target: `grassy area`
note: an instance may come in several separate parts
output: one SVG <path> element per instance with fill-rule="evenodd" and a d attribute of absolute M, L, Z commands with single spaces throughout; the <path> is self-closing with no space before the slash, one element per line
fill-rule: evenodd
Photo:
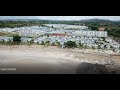
<path fill-rule="evenodd" d="M 7 36 L 9 37 L 18 36 L 20 35 L 18 34 L 8 34 Z"/>
<path fill-rule="evenodd" d="M 4 32 L 0 32 L 0 36 L 6 36 L 10 37 L 15 36 L 19 36 L 19 34 L 15 33 L 10 33 Z"/>
<path fill-rule="evenodd" d="M 0 32 L 0 36 L 8 35 L 8 33 L 2 32 Z"/>

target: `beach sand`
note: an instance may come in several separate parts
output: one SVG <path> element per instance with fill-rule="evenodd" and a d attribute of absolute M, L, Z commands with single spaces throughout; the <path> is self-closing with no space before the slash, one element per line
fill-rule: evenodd
<path fill-rule="evenodd" d="M 60 49 L 54 46 L 45 47 L 40 45 L 31 45 L 33 46 L 23 45 L 7 46 L 1 45 L 0 48 L 0 74 L 76 74 L 78 69 L 80 68 L 80 64 L 84 62 L 89 63 L 93 63 L 93 64 L 97 63 L 104 64 L 106 60 L 109 61 L 110 59 L 113 60 L 115 62 L 115 66 L 113 66 L 113 68 L 118 70 L 119 72 L 120 60 L 120 56 L 113 56 L 110 58 L 110 56 L 106 54 L 102 55 L 99 54 L 89 53 L 78 52 L 72 49 Z M 7 68 L 13 68 L 17 70 L 10 70 Z M 80 51 L 79 49 L 78 51 Z"/>

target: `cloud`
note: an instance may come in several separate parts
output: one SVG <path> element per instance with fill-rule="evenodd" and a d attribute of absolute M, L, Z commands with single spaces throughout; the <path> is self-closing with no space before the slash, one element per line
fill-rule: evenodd
<path fill-rule="evenodd" d="M 34 16 L 0 16 L 0 19 L 36 19 L 38 17 Z"/>
<path fill-rule="evenodd" d="M 0 16 L 0 19 L 43 19 L 48 20 L 46 19 L 53 20 L 75 20 L 88 19 L 92 19 L 96 18 L 101 19 L 116 20 L 120 20 L 120 16 Z"/>
<path fill-rule="evenodd" d="M 38 16 L 36 17 L 40 19 L 44 19 L 57 20 L 75 20 L 88 19 L 94 19 L 95 18 L 102 19 L 115 20 L 120 20 L 120 16 Z"/>

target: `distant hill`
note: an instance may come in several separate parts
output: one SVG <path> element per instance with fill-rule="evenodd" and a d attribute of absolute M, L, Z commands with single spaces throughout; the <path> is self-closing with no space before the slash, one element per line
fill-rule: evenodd
<path fill-rule="evenodd" d="M 89 22 L 100 23 L 107 22 L 108 23 L 113 22 L 109 20 L 99 19 L 88 19 L 86 20 L 80 20 L 80 22 Z"/>
<path fill-rule="evenodd" d="M 72 23 L 95 23 L 100 24 L 104 23 L 111 24 L 116 24 L 120 23 L 120 21 L 113 21 L 102 19 L 93 19 L 79 20 L 51 20 L 37 19 L 4 19 L 0 20 L 1 21 L 39 21 L 37 22 L 43 21 L 47 23 L 69 23 L 67 24 Z"/>
<path fill-rule="evenodd" d="M 0 19 L 0 21 L 39 21 L 43 19 L 41 19 Z"/>

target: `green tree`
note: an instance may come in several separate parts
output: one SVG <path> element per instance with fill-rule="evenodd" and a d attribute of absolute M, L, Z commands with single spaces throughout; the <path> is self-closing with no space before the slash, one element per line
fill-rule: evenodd
<path fill-rule="evenodd" d="M 101 45 L 97 45 L 99 46 L 96 48 L 101 49 Z"/>
<path fill-rule="evenodd" d="M 77 46 L 76 43 L 77 42 L 72 41 L 68 41 L 65 43 L 63 44 L 68 48 L 75 48 Z"/>
<path fill-rule="evenodd" d="M 110 49 L 113 49 L 113 46 L 110 46 Z"/>
<path fill-rule="evenodd" d="M 13 43 L 16 44 L 20 44 L 21 42 L 21 37 L 19 36 L 13 36 Z"/>
<path fill-rule="evenodd" d="M 83 48 L 83 44 L 79 43 L 79 48 L 82 49 Z"/>
<path fill-rule="evenodd" d="M 43 42 L 42 40 L 41 45 L 45 45 L 44 40 Z"/>
<path fill-rule="evenodd" d="M 91 30 L 98 30 L 98 27 L 96 26 L 91 26 Z"/>
<path fill-rule="evenodd" d="M 39 45 L 39 42 L 35 43 L 38 45 Z"/>
<path fill-rule="evenodd" d="M 105 41 L 105 37 L 102 37 L 103 41 Z"/>
<path fill-rule="evenodd" d="M 34 39 L 30 40 L 30 44 L 34 44 L 34 40 L 32 40 Z"/>
<path fill-rule="evenodd" d="M 108 46 L 104 45 L 104 49 L 107 49 L 107 47 Z"/>

